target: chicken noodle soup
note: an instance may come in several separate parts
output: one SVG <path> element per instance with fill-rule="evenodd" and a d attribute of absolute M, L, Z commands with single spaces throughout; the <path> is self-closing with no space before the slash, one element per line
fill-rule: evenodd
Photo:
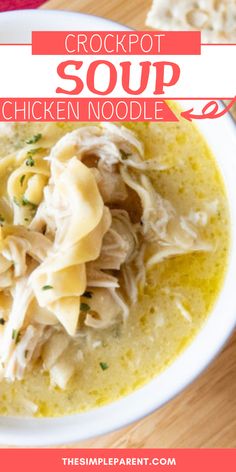
<path fill-rule="evenodd" d="M 177 123 L 76 124 L 72 123 L 2 124 L 0 130 L 0 174 L 1 178 L 0 213 L 1 224 L 0 269 L 0 410 L 2 414 L 48 416 L 71 414 L 110 402 L 130 392 L 149 380 L 167 366 L 192 339 L 208 315 L 220 289 L 227 261 L 229 226 L 225 191 L 218 168 L 204 140 L 192 124 L 181 121 Z"/>

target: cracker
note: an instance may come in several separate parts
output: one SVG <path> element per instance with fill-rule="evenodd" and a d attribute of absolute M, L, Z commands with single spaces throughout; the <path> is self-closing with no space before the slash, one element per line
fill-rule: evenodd
<path fill-rule="evenodd" d="M 202 42 L 221 43 L 223 42 L 236 43 L 236 0 L 153 0 L 152 6 L 147 16 L 146 24 L 151 27 L 160 30 L 200 30 L 202 33 Z"/>

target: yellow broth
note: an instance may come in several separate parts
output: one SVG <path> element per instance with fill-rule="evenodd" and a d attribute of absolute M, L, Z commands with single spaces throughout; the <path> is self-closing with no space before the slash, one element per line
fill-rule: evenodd
<path fill-rule="evenodd" d="M 84 361 L 65 391 L 50 387 L 49 374 L 41 373 L 38 366 L 22 380 L 12 383 L 0 382 L 0 413 L 4 415 L 26 414 L 22 399 L 30 400 L 39 406 L 36 416 L 53 416 L 70 414 L 87 410 L 113 401 L 131 392 L 147 382 L 166 368 L 191 341 L 202 326 L 213 306 L 220 291 L 226 269 L 229 241 L 229 225 L 227 204 L 224 186 L 216 162 L 203 138 L 192 124 L 182 120 L 178 123 L 126 123 L 125 126 L 135 131 L 145 146 L 145 158 L 159 157 L 160 162 L 169 168 L 156 172 L 152 171 L 152 182 L 159 193 L 170 201 L 181 214 L 186 214 L 191 210 L 201 210 L 204 202 L 218 201 L 218 210 L 216 215 L 211 217 L 209 223 L 204 229 L 204 239 L 213 244 L 214 251 L 204 253 L 198 252 L 165 260 L 148 273 L 146 286 L 139 296 L 139 301 L 132 308 L 127 322 L 122 327 L 105 330 L 102 334 L 102 345 L 93 350 L 84 347 Z M 2 143 L 0 149 L 1 156 L 20 148 L 26 138 L 42 129 L 43 124 L 29 124 L 24 126 L 16 124 L 15 135 Z M 192 323 L 182 316 L 175 303 L 176 294 L 180 295 L 183 305 L 191 315 Z M 77 126 L 73 124 L 58 124 L 54 137 L 56 141 L 61 135 Z M 102 369 L 100 363 L 105 363 L 107 368 Z M 0 170 L 1 182 L 5 182 Z M 6 191 L 1 183 L 1 192 Z"/>

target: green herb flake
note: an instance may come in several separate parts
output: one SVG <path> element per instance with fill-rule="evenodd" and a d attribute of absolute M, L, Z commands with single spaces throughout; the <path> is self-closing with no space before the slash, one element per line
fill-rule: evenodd
<path fill-rule="evenodd" d="M 5 220 L 5 219 L 0 213 L 0 225 L 2 225 L 2 224 Z"/>
<path fill-rule="evenodd" d="M 85 291 L 82 296 L 87 298 L 91 299 L 93 295 L 93 292 L 89 291 Z"/>
<path fill-rule="evenodd" d="M 107 363 L 105 362 L 100 362 L 99 364 L 102 370 L 107 370 L 109 367 Z"/>
<path fill-rule="evenodd" d="M 30 219 L 26 217 L 25 216 L 24 221 L 28 222 L 29 220 Z"/>
<path fill-rule="evenodd" d="M 30 202 L 29 201 L 24 195 L 22 198 L 22 205 L 24 206 L 29 205 Z"/>
<path fill-rule="evenodd" d="M 36 164 L 35 163 L 34 159 L 33 159 L 31 154 L 27 153 L 29 157 L 28 158 L 25 163 L 27 167 L 28 166 L 32 167 Z"/>
<path fill-rule="evenodd" d="M 53 289 L 53 286 L 49 285 L 46 285 L 42 287 L 42 291 L 43 289 L 44 291 Z"/>
<path fill-rule="evenodd" d="M 27 206 L 28 205 L 32 207 L 32 209 L 36 209 L 37 207 L 37 205 L 30 201 L 24 196 L 22 198 L 22 204 L 23 206 Z"/>
<path fill-rule="evenodd" d="M 16 343 L 19 335 L 19 332 L 15 329 L 13 329 L 12 332 L 12 340 L 15 340 Z"/>
<path fill-rule="evenodd" d="M 21 176 L 20 181 L 21 186 L 23 186 L 23 185 L 26 175 L 25 174 Z"/>
<path fill-rule="evenodd" d="M 4 318 L 0 318 L 0 325 L 4 325 L 5 323 L 5 322 Z"/>
<path fill-rule="evenodd" d="M 34 144 L 38 142 L 42 137 L 42 135 L 43 134 L 39 133 L 26 140 L 26 143 L 29 144 Z"/>
<path fill-rule="evenodd" d="M 89 311 L 90 310 L 90 306 L 89 305 L 85 303 L 81 303 L 80 306 L 80 311 L 84 312 L 85 313 Z"/>
<path fill-rule="evenodd" d="M 123 160 L 127 160 L 131 155 L 131 153 L 128 153 L 121 149 L 120 148 L 121 159 Z"/>
<path fill-rule="evenodd" d="M 28 151 L 26 156 L 27 158 L 25 164 L 28 166 L 33 167 L 35 164 L 35 162 L 32 156 L 39 153 L 44 152 L 45 154 L 46 148 L 40 147 L 38 148 L 34 148 Z"/>

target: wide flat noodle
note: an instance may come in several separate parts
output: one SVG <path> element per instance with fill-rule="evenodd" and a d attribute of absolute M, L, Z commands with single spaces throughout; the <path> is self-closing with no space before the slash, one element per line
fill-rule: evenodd
<path fill-rule="evenodd" d="M 108 210 L 104 211 L 104 205 L 97 188 L 96 182 L 92 173 L 86 166 L 73 157 L 61 172 L 56 169 L 57 179 L 53 190 L 55 205 L 65 205 L 65 217 L 60 219 L 60 213 L 57 217 L 59 221 L 57 225 L 58 231 L 55 236 L 55 241 L 53 249 L 42 265 L 31 274 L 31 281 L 34 292 L 40 307 L 47 307 L 58 319 L 70 335 L 75 335 L 80 309 L 79 297 L 86 289 L 86 276 L 85 263 L 98 257 L 101 247 L 101 241 L 111 222 Z"/>
<path fill-rule="evenodd" d="M 61 172 L 58 169 L 57 163 L 52 165 L 52 180 L 56 173 L 56 179 L 54 183 L 53 197 L 53 203 L 58 211 L 60 208 L 64 213 L 61 219 L 59 212 L 57 217 L 60 223 L 57 228 L 55 244 L 60 246 L 62 250 L 73 245 L 93 230 L 102 218 L 103 210 L 103 201 L 101 197 L 94 177 L 91 171 L 81 162 L 75 158 L 71 158 Z"/>

